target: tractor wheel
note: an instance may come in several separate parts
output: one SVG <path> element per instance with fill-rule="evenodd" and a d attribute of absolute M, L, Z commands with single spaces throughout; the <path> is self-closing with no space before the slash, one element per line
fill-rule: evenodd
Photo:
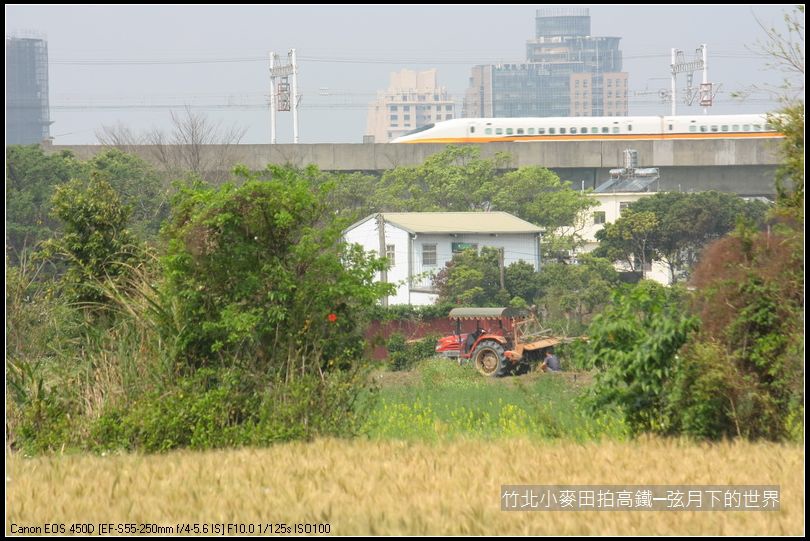
<path fill-rule="evenodd" d="M 472 356 L 477 370 L 482 374 L 486 376 L 502 376 L 506 371 L 507 365 L 504 348 L 500 343 L 490 340 L 485 340 L 477 347 Z"/>

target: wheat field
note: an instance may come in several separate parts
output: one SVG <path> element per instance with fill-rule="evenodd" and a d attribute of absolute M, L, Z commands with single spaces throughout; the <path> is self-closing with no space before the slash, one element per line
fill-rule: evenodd
<path fill-rule="evenodd" d="M 802 535 L 804 531 L 804 452 L 800 446 L 737 442 L 712 445 L 653 439 L 627 442 L 586 443 L 535 441 L 525 439 L 449 441 L 434 443 L 357 440 L 327 440 L 279 445 L 271 448 L 200 452 L 176 452 L 164 455 L 68 455 L 27 458 L 15 453 L 6 453 L 6 535 L 14 527 L 82 523 L 103 523 L 151 524 L 176 530 L 177 523 L 220 524 L 329 523 L 331 535 L 383 534 L 492 535 Z M 502 484 L 707 484 L 776 484 L 781 486 L 781 511 L 775 512 L 501 512 L 498 492 Z"/>

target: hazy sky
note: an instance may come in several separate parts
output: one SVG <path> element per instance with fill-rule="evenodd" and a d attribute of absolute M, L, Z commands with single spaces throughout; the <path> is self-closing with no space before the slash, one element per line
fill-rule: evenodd
<path fill-rule="evenodd" d="M 544 5 L 451 6 L 445 5 L 375 6 L 352 5 L 274 6 L 64 6 L 6 5 L 6 35 L 35 30 L 48 39 L 50 69 L 51 134 L 56 144 L 93 144 L 99 126 L 120 123 L 136 131 L 169 126 L 171 107 L 193 106 L 217 122 L 246 128 L 245 143 L 269 142 L 269 114 L 266 104 L 269 91 L 268 51 L 283 53 L 295 47 L 299 56 L 300 142 L 360 142 L 365 131 L 367 108 L 377 91 L 387 88 L 391 71 L 438 68 L 439 84 L 446 87 L 460 107 L 472 64 L 525 61 L 526 40 L 534 37 L 535 10 Z M 793 5 L 694 6 L 582 6 L 590 8 L 592 35 L 620 37 L 625 71 L 630 73 L 630 114 L 669 114 L 669 104 L 663 104 L 655 93 L 669 87 L 670 48 L 679 48 L 691 55 L 702 42 L 708 44 L 710 81 L 722 84 L 712 113 L 764 112 L 778 105 L 764 93 L 752 93 L 746 100 L 733 99 L 730 94 L 766 84 L 778 85 L 783 77 L 751 49 L 765 37 L 757 22 L 783 29 L 783 16 Z M 292 140 L 291 113 L 278 116 L 279 143 Z M 698 112 L 697 106 L 679 105 L 679 113 Z M 685 76 L 680 75 L 679 88 L 685 88 Z"/>

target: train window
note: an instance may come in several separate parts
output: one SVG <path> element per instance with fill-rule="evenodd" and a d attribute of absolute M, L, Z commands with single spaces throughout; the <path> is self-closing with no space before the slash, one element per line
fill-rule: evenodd
<path fill-rule="evenodd" d="M 732 131 L 736 132 L 740 131 L 740 125 L 735 125 L 737 124 L 733 125 L 732 126 Z"/>
<path fill-rule="evenodd" d="M 744 125 L 743 126 L 743 131 L 750 131 L 750 125 L 746 124 Z"/>
<path fill-rule="evenodd" d="M 701 125 L 700 127 L 700 131 L 703 132 L 707 132 L 708 130 L 708 126 L 705 125 Z"/>
<path fill-rule="evenodd" d="M 485 134 L 487 135 L 491 135 L 492 133 L 492 128 L 488 127 L 486 128 L 485 129 Z"/>
<path fill-rule="evenodd" d="M 690 125 L 689 128 L 689 132 L 696 132 L 697 130 L 697 126 L 693 125 Z"/>
<path fill-rule="evenodd" d="M 588 133 L 588 129 L 586 127 L 583 127 L 579 129 L 581 134 L 586 134 Z"/>
<path fill-rule="evenodd" d="M 527 132 L 529 135 L 534 135 L 535 133 L 535 128 L 529 128 L 528 127 Z"/>
<path fill-rule="evenodd" d="M 711 125 L 711 132 L 718 132 L 718 126 L 716 125 Z"/>
<path fill-rule="evenodd" d="M 774 131 L 774 129 L 771 124 L 766 123 L 764 126 L 764 130 L 767 131 Z"/>
<path fill-rule="evenodd" d="M 753 131 L 761 131 L 761 125 L 755 124 L 753 126 Z"/>
<path fill-rule="evenodd" d="M 555 134 L 556 132 L 555 128 L 549 128 L 549 134 Z"/>
<path fill-rule="evenodd" d="M 514 130 L 512 129 L 514 128 L 506 128 L 506 134 L 508 135 L 512 135 Z"/>
<path fill-rule="evenodd" d="M 560 128 L 559 130 L 560 134 L 566 134 L 566 128 Z"/>
<path fill-rule="evenodd" d="M 472 126 L 470 128 L 470 133 L 475 133 L 475 128 L 476 127 Z"/>
<path fill-rule="evenodd" d="M 632 125 L 630 124 L 627 125 L 627 130 L 628 132 L 632 131 Z"/>
<path fill-rule="evenodd" d="M 610 133 L 609 132 L 609 128 L 607 127 L 602 127 L 601 129 L 601 133 L 606 134 Z"/>
<path fill-rule="evenodd" d="M 613 128 L 612 126 L 612 133 L 617 134 L 619 133 L 619 128 L 618 126 L 614 126 Z"/>
<path fill-rule="evenodd" d="M 668 131 L 673 131 L 673 124 L 668 124 Z"/>
<path fill-rule="evenodd" d="M 495 135 L 503 135 L 503 128 L 495 128 Z"/>
<path fill-rule="evenodd" d="M 728 125 L 721 125 L 721 131 L 724 132 L 728 132 L 729 130 L 729 129 Z"/>
<path fill-rule="evenodd" d="M 545 128 L 538 128 L 537 131 L 538 134 L 545 134 Z"/>
<path fill-rule="evenodd" d="M 591 133 L 594 134 L 598 134 L 599 132 L 599 128 L 597 127 L 591 127 Z"/>
<path fill-rule="evenodd" d="M 524 129 L 522 128 L 518 128 L 517 130 L 517 134 L 519 135 L 523 135 L 524 133 Z"/>
<path fill-rule="evenodd" d="M 573 128 L 569 128 L 571 129 L 569 130 L 571 134 L 576 134 L 577 132 L 577 128 L 575 127 L 571 127 Z"/>

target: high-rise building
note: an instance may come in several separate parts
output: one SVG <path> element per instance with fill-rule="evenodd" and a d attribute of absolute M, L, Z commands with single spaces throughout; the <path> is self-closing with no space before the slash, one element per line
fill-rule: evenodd
<path fill-rule="evenodd" d="M 43 38 L 25 37 L 10 37 L 6 36 L 6 145 L 25 144 L 38 144 L 50 138 L 50 124 L 48 82 L 48 54 L 47 43 Z"/>
<path fill-rule="evenodd" d="M 463 116 L 469 117 L 627 116 L 627 73 L 622 71 L 622 56 L 618 37 L 595 37 L 590 35 L 590 16 L 587 8 L 537 9 L 535 38 L 527 41 L 526 63 L 514 64 L 480 65 L 473 67 L 464 103 Z"/>
<path fill-rule="evenodd" d="M 367 134 L 374 137 L 375 142 L 388 142 L 418 128 L 440 121 L 449 120 L 455 117 L 454 104 L 445 87 L 438 87 L 436 69 L 419 72 L 404 69 L 397 73 L 391 73 L 389 88 L 385 91 L 379 93 L 376 101 L 369 106 L 367 129 Z"/>

